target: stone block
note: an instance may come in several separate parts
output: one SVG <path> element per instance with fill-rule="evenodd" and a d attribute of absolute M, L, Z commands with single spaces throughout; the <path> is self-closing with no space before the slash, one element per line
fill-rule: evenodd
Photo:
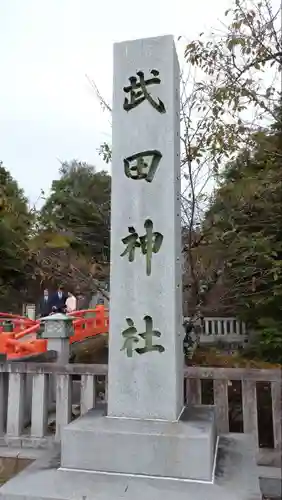
<path fill-rule="evenodd" d="M 119 419 L 102 416 L 98 416 L 96 410 L 92 410 L 64 428 L 62 435 L 62 467 L 70 469 L 91 470 L 102 472 L 145 475 L 211 481 L 214 462 L 216 438 L 214 409 L 209 406 L 185 410 L 180 421 L 176 422 L 155 421 L 132 419 Z"/>
<path fill-rule="evenodd" d="M 20 437 L 13 437 L 6 434 L 4 437 L 5 444 L 9 447 L 12 448 L 21 448 L 22 446 L 22 438 Z"/>
<path fill-rule="evenodd" d="M 54 447 L 54 436 L 40 437 L 23 436 L 22 439 L 22 448 L 46 449 Z"/>

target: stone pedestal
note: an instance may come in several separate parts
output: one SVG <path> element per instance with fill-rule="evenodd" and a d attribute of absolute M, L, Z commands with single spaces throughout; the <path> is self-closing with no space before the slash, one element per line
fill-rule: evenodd
<path fill-rule="evenodd" d="M 70 351 L 70 337 L 74 335 L 73 320 L 74 318 L 61 313 L 57 313 L 46 317 L 41 320 L 44 325 L 44 330 L 42 334 L 42 338 L 48 339 L 48 351 L 55 351 L 57 354 L 56 364 L 65 365 L 69 363 Z M 48 403 L 49 411 L 55 409 L 56 399 L 56 382 L 54 377 L 50 377 L 49 391 L 48 398 L 49 399 Z"/>
<path fill-rule="evenodd" d="M 255 461 L 255 445 L 251 436 L 237 434 L 220 437 L 217 458 L 213 480 L 211 481 L 176 480 L 142 476 L 104 473 L 96 473 L 84 470 L 66 470 L 59 468 L 60 462 L 60 456 L 53 456 L 37 461 L 3 486 L 0 490 L 0 500 L 142 500 L 261 500 L 261 494 L 259 488 L 258 473 Z M 119 456 L 120 450 L 116 449 L 114 453 Z M 98 455 L 102 450 L 97 450 Z"/>
<path fill-rule="evenodd" d="M 191 479 L 212 482 L 217 439 L 215 428 L 214 407 L 202 407 L 186 409 L 178 422 L 112 418 L 108 418 L 93 410 L 64 428 L 62 435 L 62 449 L 61 466 L 68 469 L 83 470 L 93 470 L 97 472 L 115 473 L 129 475 L 161 477 L 180 479 Z"/>
<path fill-rule="evenodd" d="M 70 346 L 69 341 L 70 337 L 74 335 L 73 322 L 73 318 L 60 313 L 57 313 L 46 317 L 41 320 L 44 325 L 44 330 L 42 336 L 43 339 L 48 339 L 48 351 L 57 351 L 57 363 L 63 365 L 68 363 L 69 361 Z"/>

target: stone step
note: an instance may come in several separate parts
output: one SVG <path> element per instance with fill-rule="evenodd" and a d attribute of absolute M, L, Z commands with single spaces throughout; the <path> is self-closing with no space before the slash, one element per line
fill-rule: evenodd
<path fill-rule="evenodd" d="M 0 500 L 7 500 L 145 500 L 217 500 L 221 498 L 225 500 L 261 500 L 258 481 L 256 464 L 254 459 L 255 451 L 254 443 L 250 436 L 229 435 L 219 439 L 219 450 L 215 475 L 213 483 L 128 476 L 117 474 L 95 473 L 83 471 L 67 471 L 58 469 L 60 462 L 60 456 L 50 456 L 37 461 L 7 483 L 0 490 Z M 115 453 L 119 455 L 119 449 Z"/>
<path fill-rule="evenodd" d="M 129 474 L 141 474 L 151 476 L 162 476 L 210 481 L 212 477 L 216 442 L 216 436 L 214 407 L 202 407 L 186 408 L 180 421 L 174 422 L 111 418 L 102 415 L 95 410 L 89 412 L 64 428 L 62 432 L 62 467 L 69 469 L 92 470 L 100 472 L 115 472 Z"/>

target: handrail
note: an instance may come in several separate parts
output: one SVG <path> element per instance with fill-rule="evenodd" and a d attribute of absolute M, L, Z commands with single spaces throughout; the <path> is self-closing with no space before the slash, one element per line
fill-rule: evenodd
<path fill-rule="evenodd" d="M 40 322 L 38 320 L 36 323 L 23 331 L 16 334 L 15 335 L 15 339 L 18 340 L 32 333 L 34 333 L 38 330 L 40 326 Z"/>
<path fill-rule="evenodd" d="M 29 321 L 31 322 L 36 320 L 33 320 L 24 316 L 18 314 L 6 313 L 0 312 L 0 318 L 3 317 L 3 318 L 12 319 L 17 319 L 25 321 Z"/>
<path fill-rule="evenodd" d="M 36 441 L 40 447 L 49 447 L 50 439 L 60 441 L 60 427 L 68 424 L 71 418 L 71 410 L 72 404 L 79 405 L 81 414 L 94 407 L 96 402 L 107 401 L 107 381 L 108 365 L 76 364 L 60 365 L 56 363 L 24 362 L 13 362 L 0 363 L 0 434 L 4 435 L 5 442 L 14 446 L 33 446 Z M 253 434 L 259 447 L 260 440 L 259 436 L 258 413 L 257 404 L 259 404 L 258 392 L 260 386 L 258 382 L 268 383 L 271 396 L 271 403 L 269 409 L 272 415 L 271 423 L 273 436 L 273 448 L 281 453 L 281 369 L 187 367 L 184 371 L 184 394 L 185 404 L 201 405 L 205 394 L 204 379 L 210 379 L 212 383 L 212 395 L 214 400 L 216 420 L 219 433 L 224 434 L 232 431 L 230 425 L 229 412 L 231 408 L 228 393 L 228 386 L 235 381 L 240 381 L 241 389 L 241 400 L 243 432 Z M 50 436 L 50 430 L 47 426 L 49 406 L 49 400 L 45 396 L 51 387 L 55 388 L 56 414 L 56 436 Z M 26 434 L 25 424 L 27 418 L 30 423 L 30 411 L 31 413 L 31 429 L 30 436 Z M 53 402 L 50 408 L 54 411 Z"/>
<path fill-rule="evenodd" d="M 24 341 L 26 351 L 29 349 L 28 345 L 30 344 L 30 352 L 36 352 L 35 346 L 38 346 L 39 352 L 43 352 L 44 346 L 47 352 L 47 341 L 44 345 L 38 341 L 35 345 L 36 338 L 36 334 L 40 327 L 40 320 L 31 320 L 19 317 L 17 318 L 10 318 L 12 323 L 20 323 L 25 322 L 25 328 L 22 330 L 18 328 L 6 335 L 2 337 L 1 348 L 1 352 L 7 354 L 8 358 L 9 359 L 21 356 L 24 348 L 22 345 Z M 76 311 L 68 314 L 73 318 L 74 335 L 70 337 L 69 343 L 73 343 L 83 341 L 88 338 L 101 334 L 107 333 L 109 324 L 108 310 L 103 306 L 98 306 L 94 309 L 88 309 Z M 88 313 L 93 313 L 93 316 L 85 317 Z M 26 339 L 29 335 L 31 338 Z"/>

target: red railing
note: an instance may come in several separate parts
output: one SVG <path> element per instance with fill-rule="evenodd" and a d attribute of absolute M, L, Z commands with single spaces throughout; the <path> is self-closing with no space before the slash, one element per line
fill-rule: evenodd
<path fill-rule="evenodd" d="M 48 347 L 48 340 L 37 338 L 37 334 L 40 327 L 40 320 L 31 320 L 27 318 L 12 314 L 0 313 L 0 322 L 2 322 L 1 318 L 8 320 L 13 324 L 13 331 L 9 332 L 3 331 L 3 325 L 0 330 L 0 353 L 6 354 L 8 359 L 17 358 L 32 354 L 38 354 L 47 351 Z M 101 334 L 108 333 L 109 323 L 108 311 L 102 304 L 93 309 L 75 311 L 69 315 L 73 318 L 74 334 L 70 339 L 70 343 L 80 342 L 86 339 Z M 89 318 L 85 316 L 92 314 Z M 28 335 L 29 338 L 25 340 Z"/>

